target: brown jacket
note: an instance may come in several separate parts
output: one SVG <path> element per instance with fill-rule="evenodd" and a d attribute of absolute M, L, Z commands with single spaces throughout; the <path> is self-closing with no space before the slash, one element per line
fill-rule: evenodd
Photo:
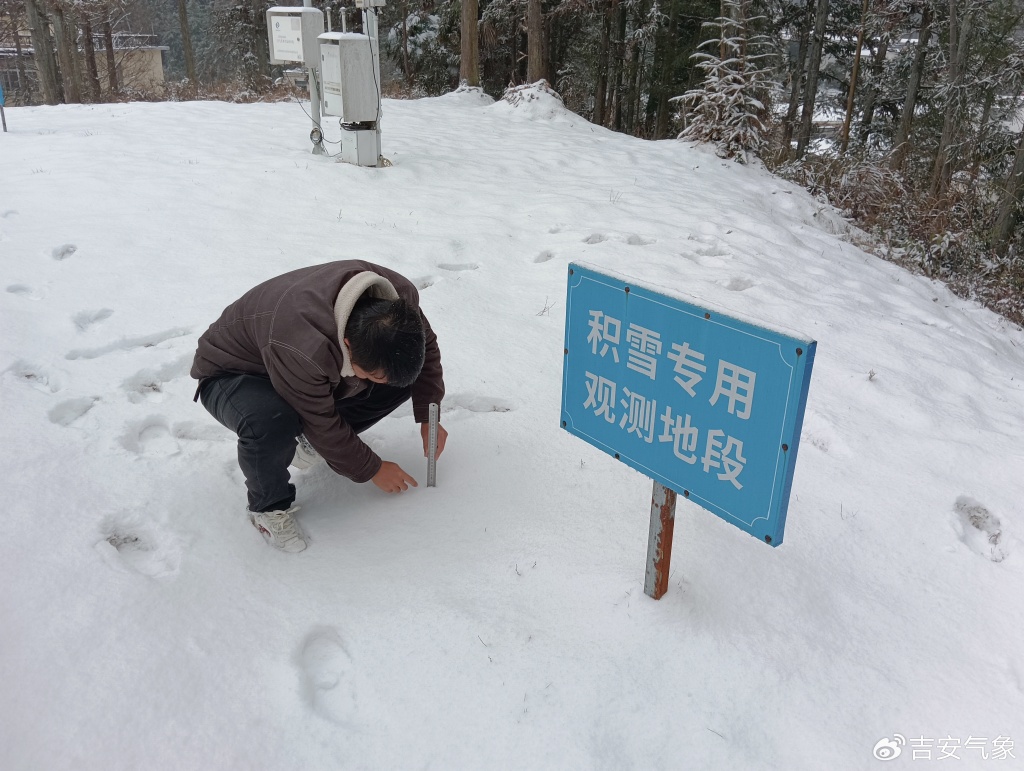
<path fill-rule="evenodd" d="M 201 337 L 190 375 L 200 380 L 226 374 L 248 374 L 268 376 L 275 390 L 297 411 L 303 423 L 305 435 L 334 471 L 359 483 L 371 479 L 380 468 L 382 461 L 337 414 L 335 399 L 350 396 L 366 388 L 367 382 L 356 378 L 341 343 L 335 312 L 339 293 L 350 280 L 376 279 L 367 272 L 386 278 L 401 297 L 418 309 L 420 300 L 415 286 L 400 274 L 369 262 L 352 260 L 334 262 L 293 271 L 261 283 L 229 306 Z M 423 313 L 426 348 L 424 367 L 411 389 L 415 421 L 427 422 L 430 402 L 440 402 L 445 392 L 437 338 Z"/>

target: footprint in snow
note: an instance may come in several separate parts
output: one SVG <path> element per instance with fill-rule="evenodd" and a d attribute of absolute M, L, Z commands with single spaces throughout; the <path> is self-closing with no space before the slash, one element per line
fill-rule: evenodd
<path fill-rule="evenodd" d="M 356 716 L 357 694 L 352 675 L 353 669 L 352 660 L 338 631 L 328 626 L 312 630 L 306 637 L 297 656 L 303 692 L 309 706 L 315 713 L 332 722 L 339 724 L 351 723 Z"/>
<path fill-rule="evenodd" d="M 166 419 L 158 415 L 153 415 L 140 422 L 128 423 L 126 432 L 121 436 L 121 443 L 127 450 L 141 457 L 168 457 L 180 453 L 180 446 L 171 432 Z"/>
<path fill-rule="evenodd" d="M 691 235 L 687 236 L 687 240 L 696 242 L 705 245 L 702 247 L 696 247 L 692 250 L 699 256 L 704 257 L 722 257 L 731 256 L 732 252 L 726 244 L 718 238 L 714 236 L 702 235 Z"/>
<path fill-rule="evenodd" d="M 30 286 L 25 284 L 11 284 L 6 287 L 6 292 L 33 300 L 39 300 L 43 299 L 44 294 L 35 290 Z"/>
<path fill-rule="evenodd" d="M 480 266 L 476 263 L 439 263 L 437 267 L 444 270 L 456 272 L 477 270 Z"/>
<path fill-rule="evenodd" d="M 188 355 L 180 358 L 155 370 L 151 369 L 141 370 L 123 382 L 122 389 L 126 392 L 128 400 L 134 403 L 145 401 L 162 401 L 164 386 L 168 382 L 187 375 L 192 361 L 192 356 Z"/>
<path fill-rule="evenodd" d="M 71 318 L 79 332 L 84 332 L 96 324 L 105 320 L 113 314 L 113 310 L 108 308 L 105 308 L 93 311 L 83 311 L 76 314 Z"/>
<path fill-rule="evenodd" d="M 833 421 L 823 414 L 813 409 L 808 409 L 805 414 L 801 438 L 801 442 L 811 445 L 823 453 L 830 454 L 837 458 L 848 457 L 848 449 Z"/>
<path fill-rule="evenodd" d="M 514 402 L 508 399 L 470 394 L 455 394 L 446 397 L 442 405 L 442 411 L 448 411 L 454 409 L 461 409 L 476 413 L 507 412 L 514 410 L 516 406 Z"/>
<path fill-rule="evenodd" d="M 102 537 L 95 543 L 94 548 L 108 566 L 120 572 L 128 572 L 165 580 L 172 578 L 178 573 L 181 559 L 181 549 L 175 537 L 169 532 L 155 525 L 143 522 L 136 516 L 127 515 L 120 517 L 109 517 L 101 525 L 100 529 Z"/>
<path fill-rule="evenodd" d="M 1002 562 L 1008 554 L 1001 520 L 978 501 L 968 496 L 959 496 L 953 506 L 958 515 L 958 536 L 972 551 L 994 562 Z"/>
<path fill-rule="evenodd" d="M 698 256 L 705 257 L 724 257 L 731 256 L 731 251 L 727 248 L 721 245 L 712 244 L 702 248 L 698 248 L 694 251 Z"/>
<path fill-rule="evenodd" d="M 64 401 L 49 410 L 47 414 L 52 423 L 65 427 L 70 425 L 89 412 L 97 401 L 99 401 L 99 397 L 84 397 Z"/>
<path fill-rule="evenodd" d="M 544 250 L 537 255 L 533 260 L 533 262 L 538 264 L 547 262 L 555 258 L 555 253 L 549 250 Z"/>
<path fill-rule="evenodd" d="M 53 248 L 51 251 L 51 255 L 55 260 L 62 261 L 72 256 L 77 251 L 78 247 L 70 242 Z"/>
<path fill-rule="evenodd" d="M 637 246 L 646 246 L 655 243 L 655 239 L 651 238 L 645 238 L 636 234 L 631 234 L 626 240 L 626 244 Z"/>
<path fill-rule="evenodd" d="M 165 342 L 189 335 L 191 331 L 189 328 L 173 328 L 168 330 L 137 337 L 124 338 L 107 345 L 91 349 L 76 349 L 68 352 L 65 357 L 67 360 L 92 359 L 113 353 L 131 351 L 138 349 L 155 347 Z"/>
<path fill-rule="evenodd" d="M 435 276 L 431 275 L 427 275 L 414 279 L 413 282 L 418 290 L 422 291 L 436 284 L 439 279 Z"/>
<path fill-rule="evenodd" d="M 744 277 L 733 277 L 723 284 L 726 289 L 733 291 L 742 292 L 754 286 L 756 284 L 751 280 Z"/>
<path fill-rule="evenodd" d="M 590 244 L 595 244 L 607 241 L 609 236 L 599 233 L 595 233 L 583 239 L 583 243 Z"/>
<path fill-rule="evenodd" d="M 26 360 L 18 360 L 3 373 L 19 381 L 30 385 L 38 390 L 49 393 L 55 393 L 61 390 L 63 386 L 60 377 L 49 369 Z"/>
<path fill-rule="evenodd" d="M 235 442 L 235 434 L 224 430 L 220 424 L 203 422 L 183 421 L 174 424 L 171 433 L 176 439 L 191 442 L 210 442 L 214 443 Z M 233 462 L 236 468 L 238 464 Z"/>

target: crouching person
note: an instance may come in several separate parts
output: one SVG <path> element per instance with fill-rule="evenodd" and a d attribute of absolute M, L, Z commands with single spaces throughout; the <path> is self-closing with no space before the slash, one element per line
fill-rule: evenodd
<path fill-rule="evenodd" d="M 437 338 L 420 309 L 417 290 L 411 282 L 394 271 L 365 261 L 339 261 L 289 272 L 258 285 L 229 306 L 201 337 L 190 375 L 200 381 L 196 397 L 219 422 L 238 435 L 238 462 L 246 481 L 249 519 L 271 545 L 289 552 L 303 551 L 307 541 L 294 517 L 296 492 L 288 467 L 304 468 L 323 459 L 336 473 L 360 483 L 370 481 L 386 493 L 399 493 L 418 483 L 396 463 L 380 459 L 358 436 L 410 398 L 426 454 L 430 402 L 440 402 L 445 392 Z M 443 450 L 447 432 L 438 427 L 437 456 Z"/>

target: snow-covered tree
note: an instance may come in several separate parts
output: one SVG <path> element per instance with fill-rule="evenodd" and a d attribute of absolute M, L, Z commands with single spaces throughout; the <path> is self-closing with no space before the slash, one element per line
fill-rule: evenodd
<path fill-rule="evenodd" d="M 714 144 L 719 155 L 745 161 L 749 155 L 757 155 L 765 145 L 769 124 L 768 110 L 772 91 L 775 87 L 768 61 L 775 55 L 767 37 L 751 32 L 764 17 L 747 17 L 747 3 L 742 0 L 722 0 L 723 16 L 704 24 L 704 28 L 716 31 L 716 36 L 703 42 L 692 57 L 705 77 L 700 87 L 688 91 L 676 100 L 680 105 L 685 128 L 680 135 L 681 139 Z"/>

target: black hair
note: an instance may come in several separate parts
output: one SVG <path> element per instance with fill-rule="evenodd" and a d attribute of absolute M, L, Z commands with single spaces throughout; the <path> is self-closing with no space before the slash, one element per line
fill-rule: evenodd
<path fill-rule="evenodd" d="M 344 337 L 347 339 L 352 360 L 356 365 L 370 373 L 378 373 L 386 377 L 388 384 L 399 387 L 409 387 L 418 377 L 425 361 L 425 336 L 422 318 L 418 310 L 401 298 L 393 300 L 377 298 L 364 294 L 355 304 L 346 324 Z"/>

